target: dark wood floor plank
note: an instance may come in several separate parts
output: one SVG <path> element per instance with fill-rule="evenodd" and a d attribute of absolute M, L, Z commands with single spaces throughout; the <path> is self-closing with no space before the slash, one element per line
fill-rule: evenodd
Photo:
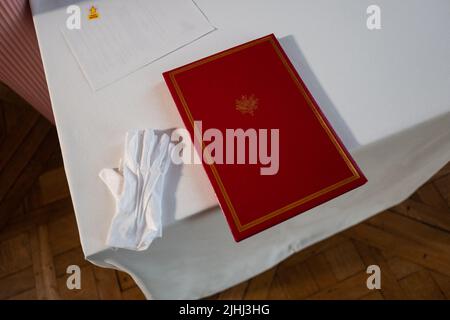
<path fill-rule="evenodd" d="M 130 275 L 124 272 L 116 270 L 116 275 L 118 279 L 119 283 L 120 286 L 122 291 L 125 291 L 132 288 L 136 286 L 135 282 L 134 281 Z"/>
<path fill-rule="evenodd" d="M 145 300 L 145 297 L 141 290 L 137 287 L 136 286 L 122 292 L 122 298 L 125 300 Z"/>
<path fill-rule="evenodd" d="M 411 274 L 419 271 L 423 269 L 423 267 L 411 261 L 406 260 L 397 256 L 393 256 L 395 257 L 392 257 L 387 260 L 389 267 L 391 271 L 398 280 L 403 278 Z"/>
<path fill-rule="evenodd" d="M 323 289 L 328 287 L 337 283 L 337 280 L 335 275 L 330 264 L 323 253 L 310 257 L 306 262 L 319 289 Z"/>
<path fill-rule="evenodd" d="M 405 294 L 402 289 L 399 285 L 396 278 L 394 274 L 390 269 L 389 265 L 379 250 L 379 249 L 372 247 L 360 242 L 355 242 L 355 245 L 359 254 L 362 258 L 366 267 L 366 268 L 372 265 L 376 265 L 380 268 L 381 276 L 381 290 L 382 296 L 386 299 L 398 300 L 404 298 Z"/>
<path fill-rule="evenodd" d="M 7 134 L 6 129 L 6 124 L 4 112 L 3 102 L 1 100 L 0 102 L 0 149 L 1 149 L 4 142 Z"/>
<path fill-rule="evenodd" d="M 81 289 L 69 289 L 67 286 L 67 282 L 68 274 L 63 275 L 57 279 L 58 287 L 58 291 L 62 299 L 67 300 L 95 300 L 99 299 L 96 282 L 92 265 L 88 265 L 80 269 L 81 273 Z"/>
<path fill-rule="evenodd" d="M 19 149 L 14 154 L 10 161 L 8 161 L 8 166 L 7 170 L 2 170 L 0 173 L 0 202 L 5 199 L 6 195 L 15 183 L 22 172 L 29 164 L 32 160 L 51 128 L 51 126 L 48 121 L 41 117 L 36 124 L 31 130 L 24 142 L 21 144 Z"/>
<path fill-rule="evenodd" d="M 406 277 L 400 280 L 399 283 L 400 285 L 407 294 L 409 299 L 416 299 L 421 300 L 425 299 L 438 300 L 442 300 L 445 298 L 440 289 L 434 281 L 428 271 L 422 270 Z"/>
<path fill-rule="evenodd" d="M 446 206 L 445 201 L 444 203 L 445 207 L 440 206 L 432 206 L 425 204 L 421 203 L 411 199 L 408 199 L 400 204 L 390 209 L 405 216 L 427 224 L 450 232 L 450 208 Z M 442 201 L 445 200 L 441 197 Z"/>
<path fill-rule="evenodd" d="M 7 276 L 13 273 L 27 268 L 31 266 L 32 264 L 30 247 L 29 238 L 27 233 L 22 233 L 14 237 L 4 241 L 0 242 L 0 278 Z"/>
<path fill-rule="evenodd" d="M 341 235 L 337 234 L 323 241 L 321 241 L 298 252 L 292 255 L 280 263 L 280 267 L 287 267 L 295 265 L 301 263 L 314 256 L 336 246 L 348 240 Z"/>
<path fill-rule="evenodd" d="M 54 151 L 58 143 L 58 140 L 54 129 L 46 134 L 46 136 L 42 139 L 38 146 L 33 148 L 36 152 L 30 160 L 25 164 L 23 169 L 20 174 L 21 175 L 16 176 L 15 181 L 12 181 L 12 185 L 7 192 L 0 203 L 0 230 L 6 223 L 10 213 L 20 206 L 32 186 L 41 173 L 46 163 L 50 156 Z"/>
<path fill-rule="evenodd" d="M 434 280 L 439 287 L 441 291 L 446 298 L 446 299 L 450 299 L 450 277 L 448 276 L 443 275 L 439 273 L 434 272 L 430 272 L 431 275 Z"/>
<path fill-rule="evenodd" d="M 94 267 L 94 275 L 96 282 L 97 291 L 100 299 L 103 300 L 120 300 L 122 297 L 120 287 L 118 283 L 115 271 L 116 270 L 97 267 Z"/>
<path fill-rule="evenodd" d="M 450 162 L 449 162 L 434 175 L 430 180 L 433 181 L 437 180 L 445 176 L 450 174 Z"/>
<path fill-rule="evenodd" d="M 7 135 L 13 131 L 20 122 L 21 118 L 25 112 L 34 112 L 35 114 L 39 114 L 27 105 L 24 101 L 14 101 L 16 100 L 13 96 L 7 97 L 2 96 L 0 99 L 3 105 L 5 123 L 6 133 Z"/>
<path fill-rule="evenodd" d="M 313 276 L 306 262 L 305 262 L 288 267 L 282 267 L 280 266 L 277 270 L 277 277 L 284 291 L 290 299 L 304 299 L 319 291 L 320 289 L 318 285 L 315 281 Z"/>
<path fill-rule="evenodd" d="M 7 299 L 10 300 L 36 300 L 38 299 L 37 294 L 37 290 L 33 288 L 33 289 L 28 290 L 18 294 Z"/>
<path fill-rule="evenodd" d="M 66 274 L 68 266 L 72 265 L 76 265 L 82 267 L 89 265 L 89 262 L 85 258 L 81 246 L 79 246 L 73 249 L 54 256 L 55 273 L 58 278 Z"/>
<path fill-rule="evenodd" d="M 73 215 L 74 213 L 71 198 L 67 198 L 56 202 L 55 202 L 43 207 L 35 209 L 19 217 L 14 216 L 8 223 L 0 232 L 0 241 L 13 237 L 23 232 L 29 231 L 31 227 L 58 219 L 63 216 L 69 214 Z"/>
<path fill-rule="evenodd" d="M 398 236 L 393 235 L 383 230 L 367 224 L 363 223 L 344 232 L 351 237 L 368 245 L 374 246 L 382 250 L 391 251 L 396 255 L 405 259 L 410 260 L 420 265 L 450 276 L 450 257 L 444 255 L 439 251 L 417 242 L 412 241 Z"/>
<path fill-rule="evenodd" d="M 447 174 L 434 181 L 434 183 L 442 196 L 444 197 L 447 201 L 448 206 L 450 206 L 450 174 Z"/>
<path fill-rule="evenodd" d="M 52 170 L 47 171 L 39 177 L 40 201 L 40 205 L 46 205 L 52 202 L 69 197 L 70 196 L 69 189 L 66 178 L 64 168 L 60 167 Z"/>
<path fill-rule="evenodd" d="M 286 300 L 290 299 L 288 294 L 285 290 L 285 288 L 280 281 L 280 280 L 276 274 L 275 276 L 270 287 L 268 298 L 270 300 Z"/>
<path fill-rule="evenodd" d="M 366 283 L 367 279 L 367 275 L 365 272 L 361 272 L 336 284 L 321 291 L 309 297 L 308 299 L 319 300 L 325 299 L 326 300 L 330 299 L 334 300 L 359 299 L 373 292 L 367 288 Z"/>
<path fill-rule="evenodd" d="M 74 215 L 65 215 L 60 218 L 53 220 L 49 223 L 49 239 L 52 251 L 56 255 L 62 254 L 64 252 L 71 250 L 80 246 L 80 242 L 76 220 Z"/>
<path fill-rule="evenodd" d="M 4 278 L 0 278 L 0 299 L 6 299 L 32 289 L 35 288 L 35 283 L 33 271 L 32 267 L 23 270 L 15 273 L 9 276 Z"/>
<path fill-rule="evenodd" d="M 220 293 L 218 300 L 238 300 L 243 299 L 246 290 L 248 285 L 248 281 L 245 281 L 234 286 Z"/>
<path fill-rule="evenodd" d="M 395 235 L 422 244 L 422 245 L 441 253 L 446 256 L 450 257 L 450 233 L 431 227 L 390 211 L 386 211 L 368 220 L 368 223 Z"/>
<path fill-rule="evenodd" d="M 40 117 L 37 113 L 32 110 L 27 109 L 21 117 L 16 125 L 9 134 L 5 136 L 5 140 L 0 146 L 0 171 L 2 171 L 13 156 L 22 145 L 27 136 L 36 124 Z M 10 169 L 10 167 L 7 168 Z"/>
<path fill-rule="evenodd" d="M 43 284 L 44 289 L 45 287 L 45 299 L 53 300 L 61 298 L 58 291 L 58 286 L 56 278 L 55 269 L 53 261 L 53 253 L 50 247 L 49 237 L 49 233 L 47 224 L 42 224 L 37 226 L 37 232 L 39 243 L 39 248 L 41 268 L 40 268 L 42 276 Z"/>
<path fill-rule="evenodd" d="M 438 208 L 446 210 L 450 210 L 449 209 L 445 200 L 440 193 L 436 187 L 433 182 L 430 182 L 426 183 L 417 190 L 417 194 L 419 195 L 420 201 L 427 205 L 431 207 Z"/>
<path fill-rule="evenodd" d="M 342 280 L 347 278 L 364 270 L 364 265 L 354 246 L 351 241 L 347 241 L 339 245 L 326 251 L 324 254 L 330 265 L 335 275 L 337 280 Z"/>
<path fill-rule="evenodd" d="M 273 279 L 276 273 L 276 267 L 274 267 L 256 276 L 250 280 L 245 294 L 244 299 L 249 300 L 260 300 L 267 299 Z"/>

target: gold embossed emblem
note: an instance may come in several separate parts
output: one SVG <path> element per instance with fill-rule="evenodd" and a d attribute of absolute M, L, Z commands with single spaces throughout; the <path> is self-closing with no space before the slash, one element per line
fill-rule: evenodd
<path fill-rule="evenodd" d="M 97 8 L 95 6 L 91 6 L 90 10 L 89 11 L 88 19 L 90 20 L 99 18 L 99 13 L 98 15 Z"/>
<path fill-rule="evenodd" d="M 258 105 L 259 99 L 254 96 L 256 95 L 252 94 L 250 95 L 243 95 L 238 99 L 236 99 L 235 103 L 235 107 L 237 111 L 241 112 L 243 114 L 249 114 L 253 116 L 255 111 L 258 107 Z"/>

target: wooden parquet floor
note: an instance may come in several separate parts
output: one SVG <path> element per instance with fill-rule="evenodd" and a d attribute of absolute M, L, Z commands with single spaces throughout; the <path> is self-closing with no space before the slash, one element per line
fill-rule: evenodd
<path fill-rule="evenodd" d="M 144 299 L 143 295 L 130 277 L 124 273 L 97 267 L 84 260 L 55 130 L 48 122 L 8 89 L 0 85 L 0 299 Z M 210 298 L 219 299 L 450 299 L 450 163 L 444 168 L 424 185 L 406 201 L 352 228 L 297 253 L 270 270 Z M 68 290 L 66 286 L 66 267 L 72 264 L 80 265 L 82 272 L 82 290 Z M 381 269 L 381 290 L 370 290 L 366 288 L 367 265 L 378 264 Z"/>

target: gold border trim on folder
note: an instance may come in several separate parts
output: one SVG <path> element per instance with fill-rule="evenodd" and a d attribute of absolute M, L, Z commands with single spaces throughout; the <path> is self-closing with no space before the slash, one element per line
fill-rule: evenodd
<path fill-rule="evenodd" d="M 355 167 L 346 154 L 319 112 L 315 107 L 311 100 L 284 56 L 276 44 L 271 36 L 265 37 L 209 57 L 169 72 L 170 79 L 191 123 L 195 136 L 204 148 L 204 144 L 201 137 L 198 136 L 194 127 L 194 120 L 184 96 L 175 78 L 176 75 L 217 59 L 237 52 L 261 43 L 267 41 L 269 41 L 280 59 L 298 88 L 300 90 L 314 114 L 352 173 L 352 176 L 345 179 L 278 209 L 245 224 L 241 223 L 226 190 L 215 165 L 211 162 L 210 167 L 225 201 L 232 215 L 232 216 L 239 233 L 264 222 L 287 211 L 310 201 L 360 178 L 359 174 Z"/>

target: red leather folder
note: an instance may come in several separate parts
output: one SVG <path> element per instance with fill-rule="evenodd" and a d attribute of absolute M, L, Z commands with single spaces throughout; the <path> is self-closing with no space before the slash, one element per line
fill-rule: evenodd
<path fill-rule="evenodd" d="M 241 240 L 310 209 L 364 184 L 367 180 L 325 117 L 273 34 L 238 46 L 164 73 L 165 80 L 186 127 L 201 150 L 214 140 L 206 141 L 201 133 L 211 128 L 223 133 L 223 144 L 226 151 L 226 129 L 257 130 L 258 134 L 267 130 L 268 151 L 272 151 L 272 129 L 278 129 L 278 169 L 275 174 L 263 175 L 261 169 L 268 166 L 261 161 L 250 163 L 248 154 L 245 163 L 218 161 L 211 163 L 211 159 L 217 153 L 210 148 L 205 154 L 210 160 L 203 164 L 236 241 Z M 201 121 L 202 132 L 194 134 L 194 121 Z M 250 152 L 250 137 L 245 148 Z M 234 157 L 239 152 L 234 144 Z"/>

